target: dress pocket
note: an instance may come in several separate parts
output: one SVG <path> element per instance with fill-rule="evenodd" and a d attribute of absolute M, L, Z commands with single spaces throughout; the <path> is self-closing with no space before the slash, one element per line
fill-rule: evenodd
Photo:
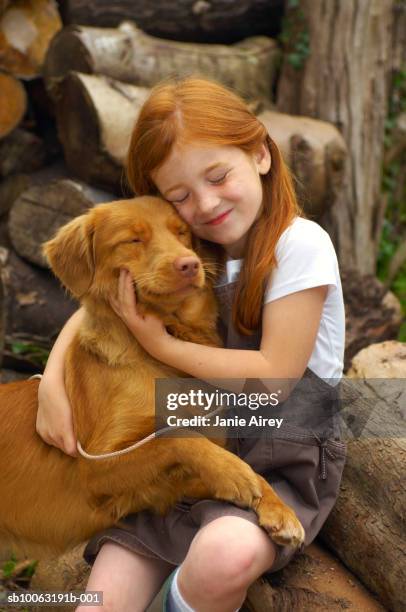
<path fill-rule="evenodd" d="M 316 446 L 319 448 L 319 473 L 318 478 L 321 480 L 326 480 L 328 476 L 328 460 L 334 461 L 343 459 L 346 455 L 347 446 L 345 442 L 341 440 L 336 440 L 317 433 L 313 430 L 307 430 L 291 425 L 285 425 L 282 431 L 272 437 L 295 443 L 299 445 Z"/>

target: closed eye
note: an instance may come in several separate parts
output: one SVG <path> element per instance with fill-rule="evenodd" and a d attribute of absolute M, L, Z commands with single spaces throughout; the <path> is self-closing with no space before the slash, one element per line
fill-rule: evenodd
<path fill-rule="evenodd" d="M 227 176 L 228 172 L 227 171 L 224 175 L 216 179 L 209 179 L 209 182 L 212 184 L 220 184 L 224 181 Z"/>
<path fill-rule="evenodd" d="M 187 195 L 183 197 L 185 198 L 174 200 L 168 200 L 173 204 L 178 204 L 182 203 L 186 200 L 189 195 L 190 194 L 185 194 Z"/>

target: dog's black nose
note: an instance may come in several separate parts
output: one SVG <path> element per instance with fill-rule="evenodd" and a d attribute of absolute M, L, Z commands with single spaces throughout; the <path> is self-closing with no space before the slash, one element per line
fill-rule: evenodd
<path fill-rule="evenodd" d="M 193 277 L 197 275 L 199 268 L 199 260 L 195 257 L 189 256 L 187 257 L 180 257 L 176 259 L 173 263 L 175 270 L 185 277 Z"/>

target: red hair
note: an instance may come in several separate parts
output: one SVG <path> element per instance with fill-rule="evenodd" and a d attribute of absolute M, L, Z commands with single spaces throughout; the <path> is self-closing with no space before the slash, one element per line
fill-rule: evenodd
<path fill-rule="evenodd" d="M 225 145 L 238 147 L 249 154 L 255 153 L 262 143 L 266 143 L 271 153 L 271 168 L 265 176 L 261 175 L 263 198 L 261 213 L 248 232 L 246 252 L 239 278 L 233 309 L 233 320 L 236 328 L 246 336 L 259 327 L 264 290 L 270 273 L 276 265 L 275 248 L 280 236 L 296 216 L 304 216 L 297 202 L 291 175 L 277 146 L 268 134 L 266 128 L 248 108 L 244 101 L 236 94 L 219 83 L 200 77 L 192 77 L 165 81 L 153 88 L 150 96 L 143 105 L 133 130 L 127 158 L 126 169 L 128 182 L 136 195 L 157 194 L 158 190 L 151 179 L 151 173 L 161 165 L 170 154 L 174 144 L 200 142 L 217 146 Z"/>

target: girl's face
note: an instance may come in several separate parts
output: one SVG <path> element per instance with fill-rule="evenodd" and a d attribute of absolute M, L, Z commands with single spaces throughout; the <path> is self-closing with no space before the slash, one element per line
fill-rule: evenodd
<path fill-rule="evenodd" d="M 260 213 L 263 193 L 260 175 L 269 172 L 271 161 L 268 147 L 263 144 L 253 156 L 234 146 L 211 146 L 186 144 L 174 146 L 169 156 L 159 168 L 152 172 L 152 178 L 161 195 L 175 206 L 179 214 L 191 227 L 194 234 L 201 238 L 223 245 L 228 254 L 235 259 L 243 256 L 247 233 Z"/>

